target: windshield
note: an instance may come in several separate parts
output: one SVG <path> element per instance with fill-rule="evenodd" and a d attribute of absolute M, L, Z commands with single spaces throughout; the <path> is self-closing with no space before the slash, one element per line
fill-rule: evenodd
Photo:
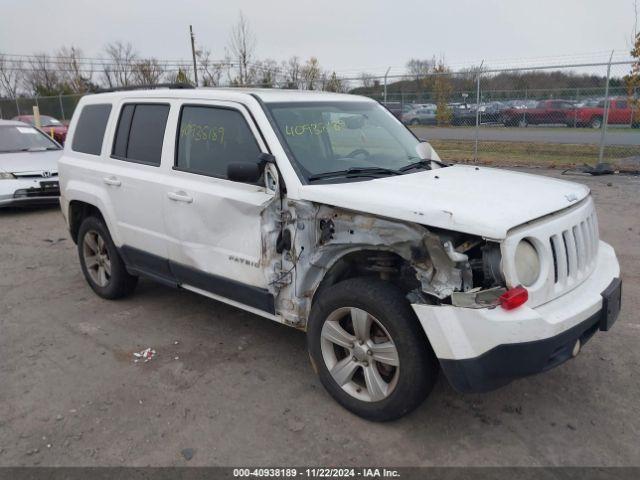
<path fill-rule="evenodd" d="M 41 124 L 43 127 L 46 126 L 61 126 L 62 124 L 60 121 L 52 117 L 48 116 L 41 116 Z"/>
<path fill-rule="evenodd" d="M 21 151 L 56 150 L 61 148 L 48 137 L 33 127 L 25 126 L 0 126 L 0 153 L 16 152 Z"/>
<path fill-rule="evenodd" d="M 358 169 L 398 170 L 419 160 L 416 151 L 419 140 L 385 109 L 377 103 L 361 101 L 351 102 L 305 102 L 273 103 L 267 105 L 300 173 L 306 181 L 316 181 L 321 174 Z M 376 172 L 383 175 L 386 172 Z"/>

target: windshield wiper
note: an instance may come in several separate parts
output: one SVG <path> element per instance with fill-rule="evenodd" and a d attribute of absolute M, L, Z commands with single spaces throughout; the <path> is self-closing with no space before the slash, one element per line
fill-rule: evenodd
<path fill-rule="evenodd" d="M 381 167 L 350 167 L 349 169 L 336 171 L 326 172 L 311 175 L 308 179 L 309 181 L 313 181 L 321 179 L 336 177 L 343 177 L 350 178 L 366 176 L 374 176 L 387 174 L 390 175 L 400 175 L 403 173 L 397 170 Z"/>
<path fill-rule="evenodd" d="M 399 169 L 400 172 L 406 172 L 406 171 L 421 167 L 427 169 L 427 170 L 431 170 L 431 165 L 432 160 L 428 160 L 422 159 L 404 166 Z"/>

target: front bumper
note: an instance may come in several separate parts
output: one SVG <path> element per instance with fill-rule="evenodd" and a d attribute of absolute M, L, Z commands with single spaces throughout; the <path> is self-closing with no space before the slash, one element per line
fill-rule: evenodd
<path fill-rule="evenodd" d="M 59 201 L 60 191 L 58 177 L 55 175 L 49 178 L 39 177 L 33 177 L 4 180 L 0 180 L 0 207 L 29 205 L 52 204 L 57 204 Z"/>
<path fill-rule="evenodd" d="M 487 309 L 473 309 L 457 307 L 416 304 L 412 305 L 439 360 L 443 371 L 454 388 L 463 392 L 476 392 L 487 391 L 506 384 L 517 378 L 541 372 L 559 365 L 572 357 L 572 352 L 577 340 L 584 344 L 599 330 L 603 313 L 603 292 L 618 279 L 620 272 L 618 262 L 612 247 L 600 241 L 596 267 L 593 272 L 582 284 L 559 298 L 535 308 L 524 306 L 508 311 L 501 308 Z"/>

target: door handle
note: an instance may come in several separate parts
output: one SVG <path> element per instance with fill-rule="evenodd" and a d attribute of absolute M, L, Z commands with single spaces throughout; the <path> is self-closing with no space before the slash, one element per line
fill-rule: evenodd
<path fill-rule="evenodd" d="M 103 178 L 103 182 L 108 185 L 115 186 L 121 186 L 121 181 L 117 178 L 115 176 L 111 176 L 109 177 L 105 177 Z"/>
<path fill-rule="evenodd" d="M 184 202 L 185 203 L 191 203 L 193 202 L 193 198 L 183 191 L 179 191 L 177 192 L 168 192 L 167 194 L 168 198 L 174 201 Z"/>

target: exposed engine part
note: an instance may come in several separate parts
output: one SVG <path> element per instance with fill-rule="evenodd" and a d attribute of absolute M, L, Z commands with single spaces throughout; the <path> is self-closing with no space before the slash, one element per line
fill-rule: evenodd
<path fill-rule="evenodd" d="M 479 286 L 467 292 L 454 292 L 451 297 L 451 304 L 454 306 L 469 308 L 495 308 L 499 303 L 499 297 L 506 292 L 506 287 L 496 287 L 485 290 L 481 290 Z"/>
<path fill-rule="evenodd" d="M 289 229 L 285 229 L 281 231 L 278 237 L 276 245 L 276 252 L 280 254 L 285 251 L 290 251 L 292 246 L 292 238 L 291 233 Z"/>
<path fill-rule="evenodd" d="M 320 244 L 325 244 L 329 241 L 333 239 L 333 236 L 335 232 L 335 228 L 333 220 L 329 219 L 321 219 L 319 223 L 320 232 L 320 236 L 319 240 Z"/>
<path fill-rule="evenodd" d="M 366 270 L 379 273 L 381 279 L 386 280 L 390 279 L 393 274 L 399 274 L 399 268 L 396 259 L 392 256 L 385 252 L 379 252 L 374 255 L 368 256 L 366 266 L 364 267 Z"/>
<path fill-rule="evenodd" d="M 455 249 L 450 241 L 446 241 L 443 245 L 444 248 L 451 261 L 458 263 L 459 262 L 467 262 L 468 256 L 463 253 L 461 253 Z"/>
<path fill-rule="evenodd" d="M 499 285 L 504 287 L 505 281 L 501 267 L 502 257 L 499 244 L 487 242 L 482 248 L 482 264 L 484 279 L 483 283 L 485 287 L 491 287 Z"/>

